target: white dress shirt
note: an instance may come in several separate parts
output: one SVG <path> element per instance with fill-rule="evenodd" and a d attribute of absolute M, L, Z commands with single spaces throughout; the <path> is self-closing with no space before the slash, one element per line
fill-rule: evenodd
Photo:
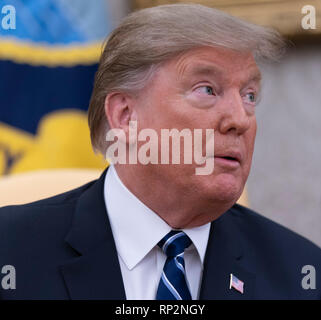
<path fill-rule="evenodd" d="M 127 300 L 154 300 L 156 296 L 158 286 L 163 268 L 167 257 L 156 244 L 169 232 L 173 229 L 162 219 L 154 212 L 143 203 L 131 192 L 127 188 L 122 182 L 118 176 L 115 168 L 112 164 L 106 174 L 104 189 L 104 197 L 119 260 Z M 186 229 L 182 229 L 189 237 L 192 241 L 192 245 L 186 249 L 184 255 L 186 274 L 189 289 L 193 300 L 198 300 L 203 268 L 203 263 L 209 235 L 210 223 L 198 227 Z"/>

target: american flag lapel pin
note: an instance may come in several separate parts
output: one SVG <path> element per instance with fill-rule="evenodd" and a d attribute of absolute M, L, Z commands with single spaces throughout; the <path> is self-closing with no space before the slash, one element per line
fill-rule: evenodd
<path fill-rule="evenodd" d="M 231 289 L 233 288 L 239 292 L 243 294 L 244 290 L 244 282 L 240 280 L 235 276 L 232 274 L 230 274 L 230 284 L 229 289 Z"/>

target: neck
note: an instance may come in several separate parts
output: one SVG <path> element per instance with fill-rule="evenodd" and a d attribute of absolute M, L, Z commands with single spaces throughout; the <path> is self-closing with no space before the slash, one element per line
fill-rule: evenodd
<path fill-rule="evenodd" d="M 197 227 L 205 224 L 217 219 L 235 203 L 203 198 L 194 190 L 175 188 L 175 183 L 166 183 L 161 179 L 146 174 L 146 166 L 132 165 L 114 165 L 119 177 L 122 182 L 129 190 L 133 194 L 148 207 L 152 210 L 169 225 L 173 228 L 181 229 Z"/>

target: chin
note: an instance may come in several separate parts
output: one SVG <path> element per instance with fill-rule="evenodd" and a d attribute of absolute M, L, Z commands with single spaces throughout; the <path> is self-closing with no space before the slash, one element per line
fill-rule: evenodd
<path fill-rule="evenodd" d="M 210 178 L 212 179 L 203 187 L 205 188 L 204 192 L 207 198 L 211 199 L 213 201 L 223 202 L 234 204 L 238 200 L 241 195 L 243 191 L 244 185 L 243 181 L 238 177 L 228 174 L 221 174 L 218 176 Z"/>

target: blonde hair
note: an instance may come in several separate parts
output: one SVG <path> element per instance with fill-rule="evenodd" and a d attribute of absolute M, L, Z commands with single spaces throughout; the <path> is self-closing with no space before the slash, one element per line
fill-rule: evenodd
<path fill-rule="evenodd" d="M 256 60 L 278 60 L 285 48 L 285 41 L 275 30 L 250 23 L 218 10 L 197 4 L 175 4 L 158 6 L 137 11 L 130 14 L 123 21 L 108 37 L 101 56 L 88 111 L 88 119 L 91 135 L 92 144 L 95 150 L 104 153 L 107 145 L 105 137 L 108 124 L 104 109 L 105 98 L 109 93 L 117 91 L 134 93 L 144 88 L 161 63 L 175 56 L 191 49 L 204 46 L 221 47 L 239 51 L 251 51 Z"/>

